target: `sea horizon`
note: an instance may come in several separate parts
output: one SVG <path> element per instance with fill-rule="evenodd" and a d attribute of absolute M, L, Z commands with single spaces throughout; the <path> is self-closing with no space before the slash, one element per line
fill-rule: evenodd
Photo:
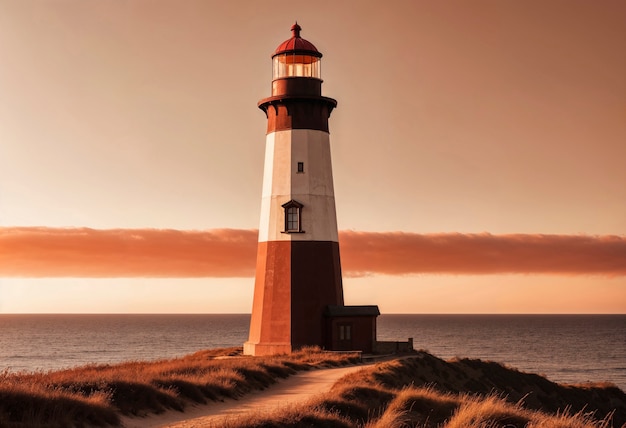
<path fill-rule="evenodd" d="M 558 316 L 562 315 L 567 316 L 587 315 L 600 316 L 604 315 L 611 316 L 615 316 L 626 315 L 626 312 L 622 313 L 584 312 L 569 312 L 565 313 L 547 312 L 536 313 L 528 312 L 512 312 L 506 313 L 486 312 L 482 313 L 466 312 L 385 312 L 380 315 L 460 315 L 464 316 L 479 315 L 497 316 L 500 315 L 506 316 L 511 315 L 530 316 L 534 315 L 547 316 L 553 315 Z M 250 315 L 250 312 L 0 312 L 0 315 Z"/>

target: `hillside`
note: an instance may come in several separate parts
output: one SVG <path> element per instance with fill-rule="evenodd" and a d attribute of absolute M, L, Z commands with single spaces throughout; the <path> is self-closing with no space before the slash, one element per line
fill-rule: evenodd
<path fill-rule="evenodd" d="M 347 376 L 337 382 L 331 391 L 310 402 L 268 414 L 257 414 L 228 421 L 223 426 L 229 428 L 292 427 L 360 427 L 369 428 L 408 427 L 431 428 L 602 428 L 626 426 L 626 394 L 618 388 L 609 384 L 595 385 L 559 385 L 535 374 L 524 373 L 497 363 L 478 360 L 460 359 L 446 361 L 420 351 L 417 355 L 380 363 L 375 366 Z"/>
<path fill-rule="evenodd" d="M 466 359 L 444 361 L 425 352 L 418 353 L 369 366 L 340 380 L 331 390 L 310 402 L 267 414 L 240 417 L 222 424 L 228 427 L 303 427 L 307 426 L 383 428 L 388 427 L 452 428 L 457 427 L 564 427 L 597 428 L 619 427 L 626 424 L 626 394 L 613 385 L 559 385 L 535 374 L 524 373 L 497 363 Z M 45 373 L 0 373 L 0 427 L 83 427 L 120 425 L 121 415 L 138 417 L 170 410 L 183 412 L 189 404 L 244 398 L 248 392 L 265 389 L 277 381 L 299 371 L 359 363 L 356 354 L 335 354 L 308 349 L 292 355 L 263 358 L 242 357 L 240 349 L 202 351 L 182 358 L 152 362 L 131 362 L 114 365 L 95 365 Z"/>

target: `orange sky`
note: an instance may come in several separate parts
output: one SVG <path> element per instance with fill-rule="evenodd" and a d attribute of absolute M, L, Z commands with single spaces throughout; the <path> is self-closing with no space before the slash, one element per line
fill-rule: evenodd
<path fill-rule="evenodd" d="M 380 303 L 382 312 L 626 312 L 626 281 L 622 265 L 626 217 L 626 5 L 623 1 L 541 0 L 342 2 L 238 2 L 138 0 L 123 2 L 87 2 L 76 0 L 21 2 L 0 0 L 0 222 L 2 243 L 16 227 L 41 227 L 50 232 L 84 228 L 100 231 L 166 231 L 178 237 L 210 236 L 222 249 L 231 245 L 230 236 L 255 234 L 259 219 L 265 119 L 255 102 L 269 94 L 271 73 L 270 53 L 289 35 L 289 28 L 296 18 L 304 36 L 323 52 L 324 93 L 340 102 L 330 121 L 336 200 L 344 264 L 346 303 Z M 79 278 L 71 265 L 55 264 L 50 279 L 16 264 L 17 249 L 1 255 L 0 284 L 0 312 L 249 312 L 253 282 L 244 272 L 254 250 L 247 246 L 201 262 L 202 279 L 192 269 L 161 279 L 85 273 Z M 53 260 L 43 241 L 34 241 L 30 251 L 42 251 L 39 261 Z M 456 248 L 476 256 L 469 265 L 447 250 Z M 82 255 L 91 261 L 103 254 L 100 249 Z"/>

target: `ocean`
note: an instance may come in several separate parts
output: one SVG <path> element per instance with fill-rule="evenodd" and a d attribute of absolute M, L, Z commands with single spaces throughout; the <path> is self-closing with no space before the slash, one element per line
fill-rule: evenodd
<path fill-rule="evenodd" d="M 399 315 L 389 314 L 378 317 L 378 340 L 405 340 L 412 336 L 415 347 L 442 358 L 465 357 L 496 361 L 522 371 L 540 374 L 555 382 L 564 383 L 597 382 L 610 381 L 626 391 L 626 315 Z M 0 371 L 44 371 L 94 363 L 113 363 L 131 360 L 153 360 L 180 356 L 203 349 L 236 346 L 241 346 L 248 336 L 249 314 L 158 315 L 24 315 L 0 314 Z"/>

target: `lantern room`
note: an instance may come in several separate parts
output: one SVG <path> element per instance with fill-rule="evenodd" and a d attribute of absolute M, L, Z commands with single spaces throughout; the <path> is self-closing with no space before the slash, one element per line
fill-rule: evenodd
<path fill-rule="evenodd" d="M 291 27 L 292 37 L 279 45 L 272 57 L 273 61 L 273 80 L 283 78 L 294 77 L 321 78 L 320 62 L 322 55 L 312 43 L 300 37 L 301 27 L 296 23 Z"/>
<path fill-rule="evenodd" d="M 273 56 L 273 80 L 288 77 L 304 77 L 321 79 L 320 66 L 320 57 L 308 54 L 299 53 L 295 52 L 282 53 Z"/>
<path fill-rule="evenodd" d="M 272 56 L 272 95 L 295 95 L 294 91 L 299 93 L 299 95 L 321 95 L 321 61 L 322 55 L 312 43 L 304 39 L 300 35 L 301 27 L 296 23 L 291 27 L 292 37 L 280 44 Z"/>

